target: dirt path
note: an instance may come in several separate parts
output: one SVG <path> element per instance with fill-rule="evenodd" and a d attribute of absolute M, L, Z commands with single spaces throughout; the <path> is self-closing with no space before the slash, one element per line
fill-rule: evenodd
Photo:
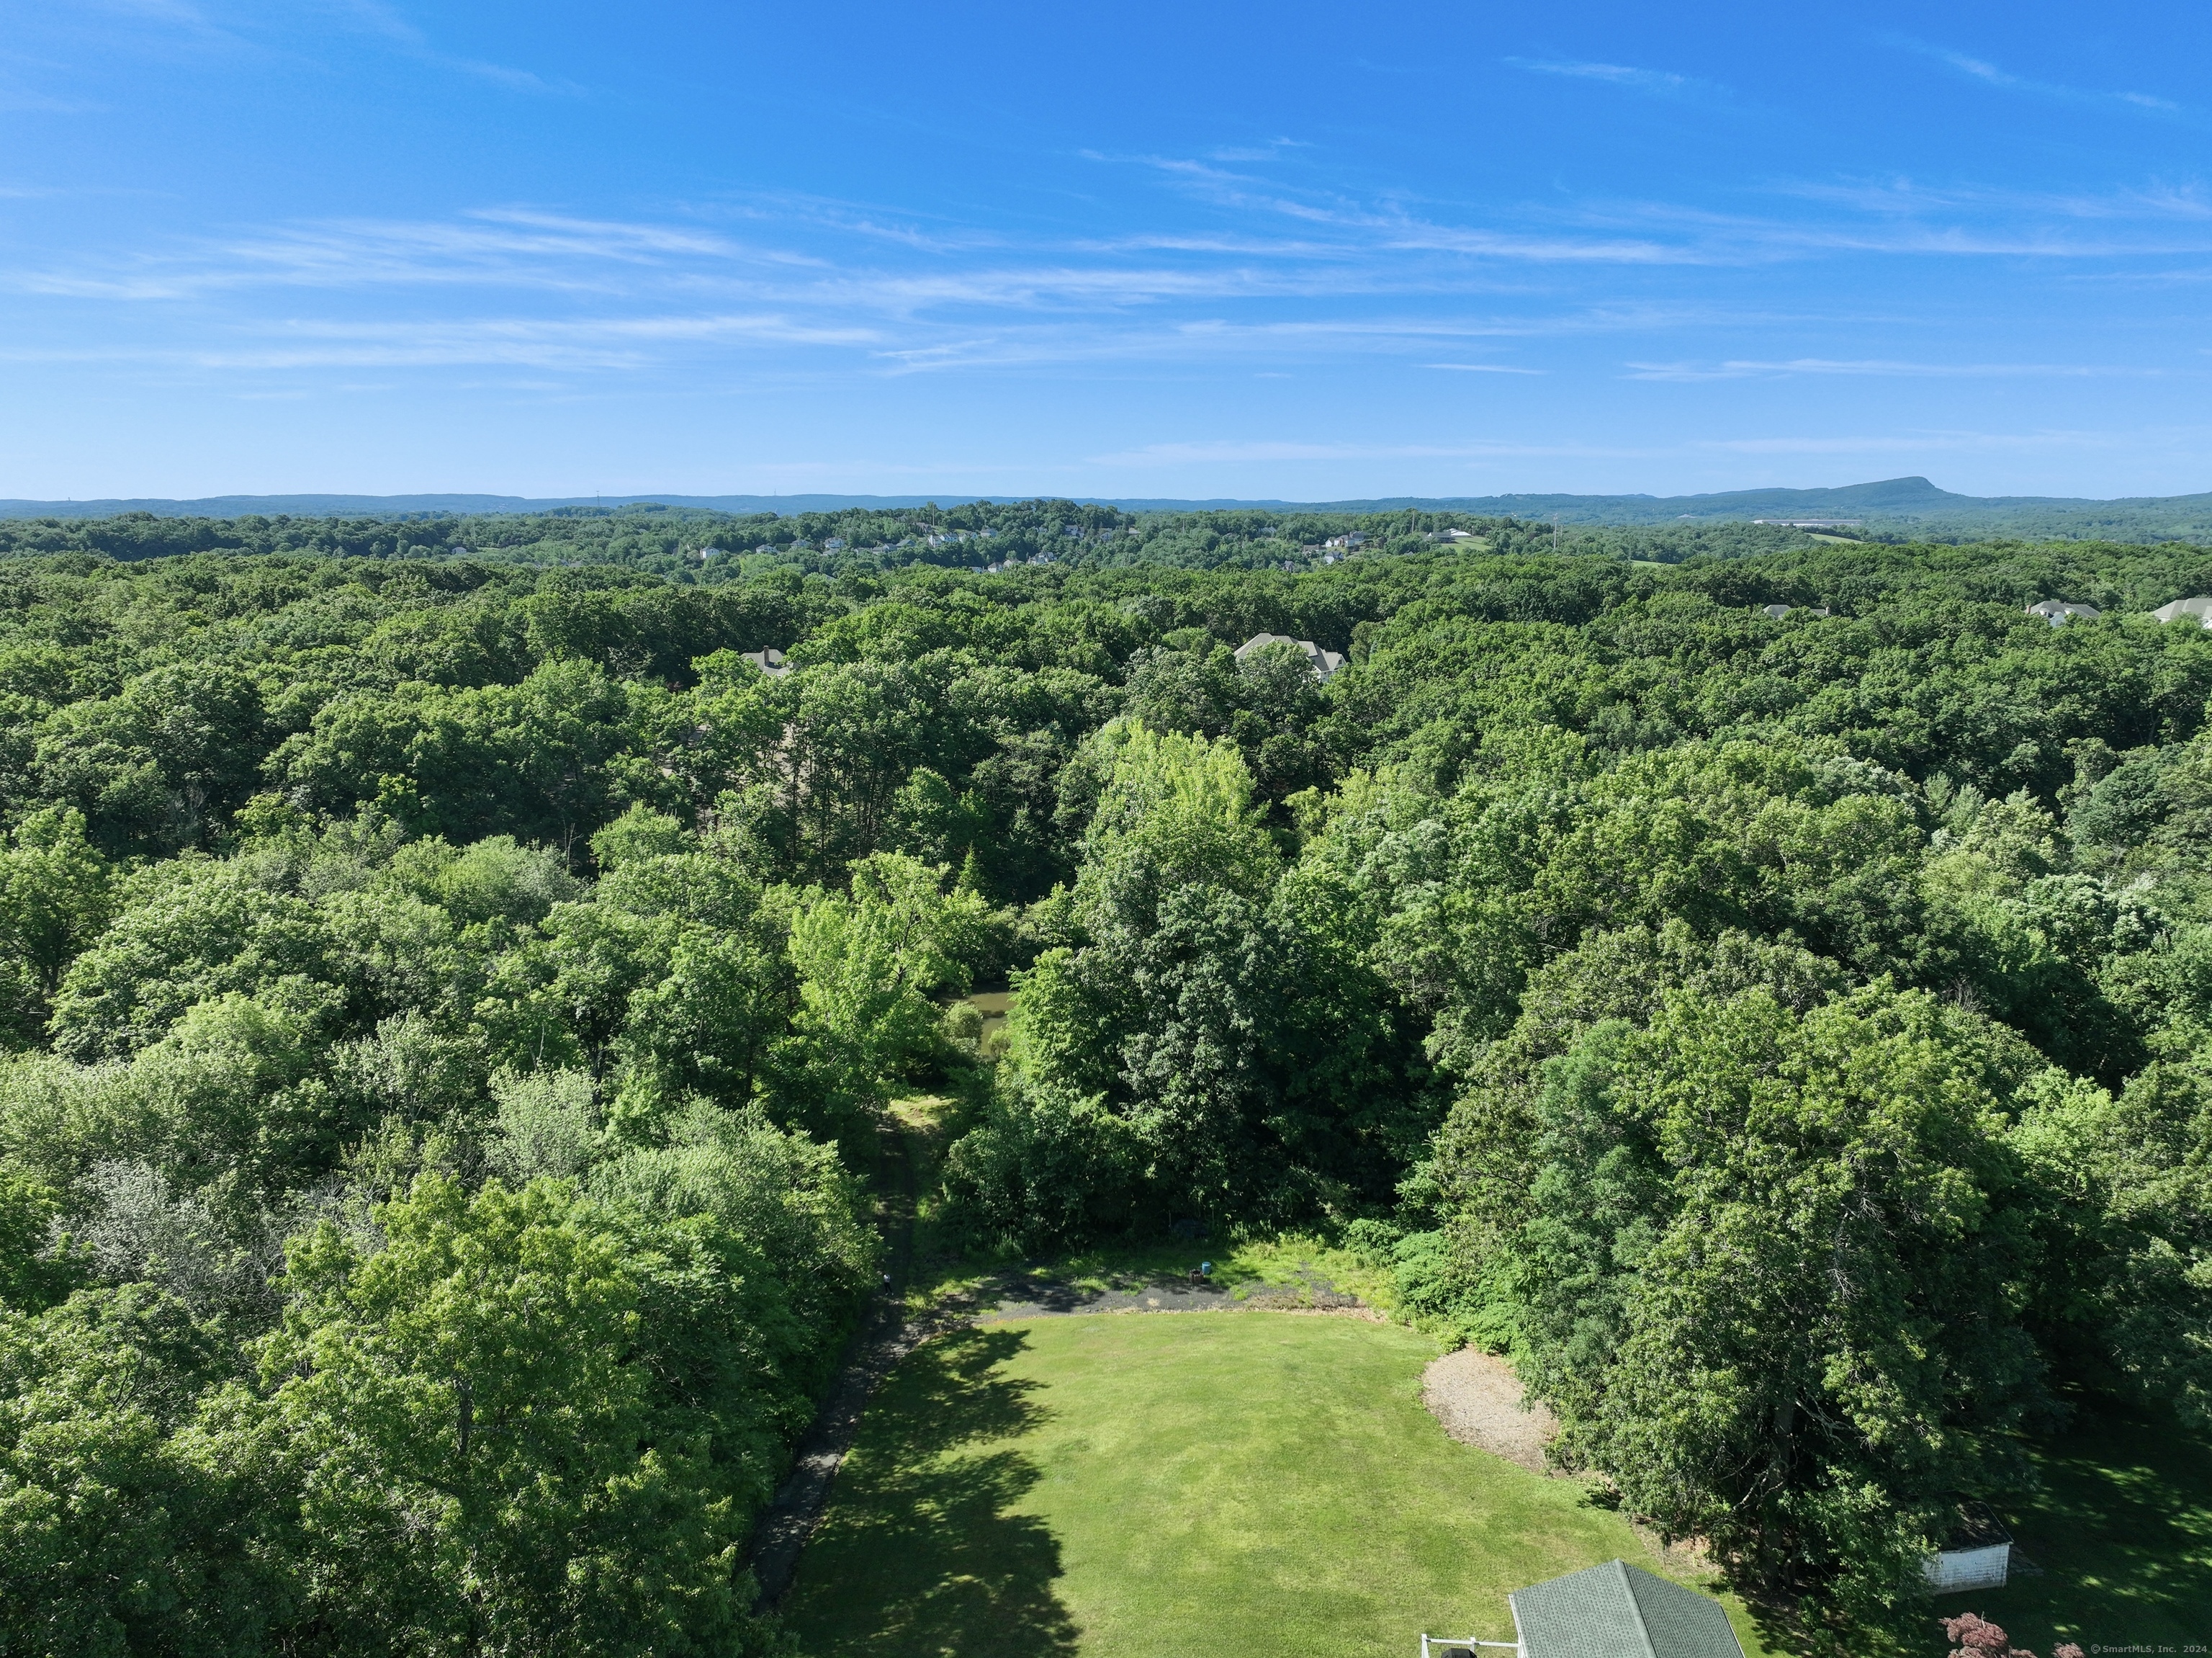
<path fill-rule="evenodd" d="M 902 1296 L 912 1263 L 916 1196 L 913 1149 L 895 1119 L 886 1113 L 878 1128 L 880 1165 L 893 1171 L 896 1187 L 885 1195 L 882 1223 L 886 1248 L 886 1283 L 879 1288 L 820 1411 L 799 1446 L 793 1469 L 757 1522 L 746 1556 L 759 1586 L 756 1611 L 770 1611 L 787 1590 L 801 1554 L 821 1516 L 838 1468 L 852 1446 L 867 1399 L 884 1375 L 940 1326 L 903 1319 Z"/>

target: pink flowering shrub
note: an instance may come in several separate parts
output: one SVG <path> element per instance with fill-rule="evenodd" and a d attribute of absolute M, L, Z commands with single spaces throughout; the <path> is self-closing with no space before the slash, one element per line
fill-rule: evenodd
<path fill-rule="evenodd" d="M 2036 1658 L 2031 1651 L 2013 1647 L 2004 1629 L 1972 1613 L 1939 1619 L 1955 1649 L 1951 1658 Z M 2069 1642 L 2056 1648 L 2052 1658 L 2085 1658 L 2081 1647 Z"/>

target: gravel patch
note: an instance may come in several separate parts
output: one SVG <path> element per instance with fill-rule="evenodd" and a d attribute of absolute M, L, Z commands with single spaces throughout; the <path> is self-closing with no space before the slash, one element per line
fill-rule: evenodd
<path fill-rule="evenodd" d="M 1524 1405 L 1523 1390 L 1510 1365 L 1504 1359 L 1468 1346 L 1434 1360 L 1424 1372 L 1424 1403 L 1451 1437 L 1539 1472 L 1547 1472 L 1543 1448 L 1558 1427 L 1553 1414 L 1539 1403 Z"/>
<path fill-rule="evenodd" d="M 1185 1279 L 1124 1279 L 1105 1287 L 1012 1275 L 986 1282 L 974 1295 L 976 1318 L 995 1321 L 1066 1314 L 1255 1310 L 1343 1313 L 1358 1316 L 1377 1317 L 1357 1296 L 1337 1290 L 1328 1280 L 1306 1270 L 1297 1274 L 1297 1282 L 1281 1284 L 1241 1283 L 1233 1287 L 1217 1282 L 1193 1283 Z"/>

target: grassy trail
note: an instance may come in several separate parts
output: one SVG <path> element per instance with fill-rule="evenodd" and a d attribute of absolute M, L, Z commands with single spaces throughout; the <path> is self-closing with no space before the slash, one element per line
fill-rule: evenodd
<path fill-rule="evenodd" d="M 872 1393 L 923 1337 L 904 1317 L 904 1293 L 914 1260 L 917 1183 L 913 1133 L 898 1116 L 886 1112 L 877 1125 L 877 1222 L 884 1243 L 884 1283 L 872 1300 L 815 1421 L 798 1448 L 792 1469 L 757 1522 L 745 1556 L 758 1586 L 757 1608 L 769 1611 L 781 1603 L 828 1501 L 836 1476 L 854 1442 Z"/>

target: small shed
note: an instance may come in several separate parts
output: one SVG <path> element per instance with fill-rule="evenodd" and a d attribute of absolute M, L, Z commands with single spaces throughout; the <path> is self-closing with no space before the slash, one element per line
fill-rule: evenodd
<path fill-rule="evenodd" d="M 1617 1559 L 1512 1593 L 1509 1597 L 1522 1658 L 1744 1658 L 1724 1609 L 1715 1600 Z"/>
<path fill-rule="evenodd" d="M 1960 1506 L 1958 1525 L 1938 1551 L 1923 1557 L 1923 1570 L 1931 1593 L 1940 1594 L 2003 1588 L 2008 1582 L 2014 1540 L 2008 1531 L 1984 1504 L 1972 1503 Z"/>
<path fill-rule="evenodd" d="M 1508 1598 L 1516 1629 L 1515 1643 L 1422 1637 L 1422 1658 L 1437 1658 L 1454 1650 L 1478 1658 L 1482 1649 L 1510 1649 L 1521 1658 L 1744 1658 L 1724 1609 L 1715 1600 L 1617 1559 L 1514 1592 Z"/>

